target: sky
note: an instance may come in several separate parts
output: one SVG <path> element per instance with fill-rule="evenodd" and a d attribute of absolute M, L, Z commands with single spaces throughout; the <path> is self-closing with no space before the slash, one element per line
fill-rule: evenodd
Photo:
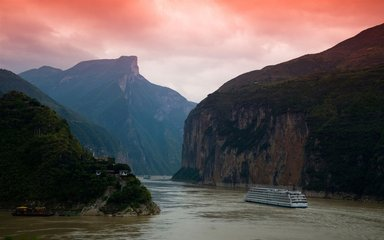
<path fill-rule="evenodd" d="M 305 0 L 0 0 L 0 67 L 17 73 L 46 65 L 66 70 L 81 61 L 96 59 L 110 59 L 133 55 L 137 56 L 141 75 L 153 83 L 174 89 L 190 101 L 199 102 L 226 82 L 243 73 L 279 63 L 310 53 L 316 53 L 327 49 L 367 28 L 384 23 L 384 0 L 321 0 L 317 1 Z"/>

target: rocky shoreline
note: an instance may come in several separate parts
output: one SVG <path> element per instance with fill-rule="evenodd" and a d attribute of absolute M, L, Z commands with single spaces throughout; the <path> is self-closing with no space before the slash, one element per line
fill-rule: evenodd
<path fill-rule="evenodd" d="M 135 207 L 129 206 L 121 210 L 116 211 L 112 208 L 106 209 L 106 201 L 99 201 L 99 198 L 95 203 L 86 205 L 82 204 L 78 204 L 74 206 L 69 207 L 65 207 L 62 205 L 57 205 L 54 207 L 47 207 L 49 211 L 53 212 L 55 216 L 115 216 L 120 217 L 141 216 L 145 216 L 156 215 L 160 214 L 161 210 L 155 202 L 151 202 L 146 204 L 141 204 Z M 12 212 L 15 207 L 15 204 L 1 204 L 0 211 Z M 32 208 L 36 206 L 41 206 L 40 204 L 36 205 L 29 205 L 27 206 L 32 206 Z"/>
<path fill-rule="evenodd" d="M 26 206 L 33 210 L 36 207 L 44 207 L 55 215 L 58 216 L 122 216 L 120 217 L 129 216 L 146 216 L 159 214 L 161 210 L 157 204 L 151 200 L 151 197 L 145 201 L 137 202 L 138 201 L 131 202 L 128 200 L 118 203 L 109 201 L 115 193 L 121 192 L 127 185 L 126 181 L 130 178 L 115 176 L 120 185 L 119 189 L 115 186 L 110 186 L 105 190 L 104 194 L 93 201 L 88 203 L 80 203 L 58 202 L 54 203 L 41 201 L 26 201 L 22 203 L 16 204 L 12 202 L 0 202 L 0 209 L 5 209 L 7 210 L 14 209 L 19 206 Z M 131 182 L 134 178 L 135 184 L 142 184 L 135 176 L 131 175 Z"/>
<path fill-rule="evenodd" d="M 114 209 L 110 207 L 106 209 L 106 201 L 104 201 L 100 203 L 97 203 L 84 207 L 79 214 L 81 216 L 117 216 L 121 217 L 134 216 L 146 216 L 155 215 L 159 214 L 161 210 L 157 204 L 153 202 L 151 202 L 147 204 L 142 204 L 136 207 L 129 206 L 119 211 L 114 211 Z"/>

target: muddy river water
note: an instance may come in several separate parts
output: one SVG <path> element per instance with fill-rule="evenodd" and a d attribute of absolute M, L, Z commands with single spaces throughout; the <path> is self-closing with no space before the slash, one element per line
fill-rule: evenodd
<path fill-rule="evenodd" d="M 145 185 L 151 190 L 154 201 L 159 204 L 162 210 L 161 215 L 137 217 L 44 217 L 40 218 L 32 217 L 12 217 L 9 212 L 0 212 L 0 237 L 11 236 L 15 239 L 144 239 L 194 240 L 201 239 L 224 240 L 235 240 L 310 239 L 344 239 L 348 240 L 357 239 L 384 239 L 384 204 L 322 199 L 309 199 L 309 207 L 305 209 L 291 209 L 243 202 L 244 190 L 235 190 L 198 186 L 167 181 L 154 181 L 146 180 Z"/>

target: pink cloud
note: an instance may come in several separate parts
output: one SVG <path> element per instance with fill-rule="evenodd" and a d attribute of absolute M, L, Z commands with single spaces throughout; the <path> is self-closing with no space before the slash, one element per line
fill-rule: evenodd
<path fill-rule="evenodd" d="M 62 68 L 68 68 L 80 61 L 95 58 L 115 58 L 121 55 L 138 55 L 141 73 L 150 80 L 159 84 L 173 87 L 191 100 L 199 101 L 226 81 L 244 72 L 260 68 L 266 65 L 275 64 L 308 53 L 318 52 L 326 49 L 366 28 L 383 23 L 384 1 L 378 0 L 351 0 L 347 1 L 265 0 L 234 1 L 230 0 L 187 0 L 183 1 L 167 0 L 78 0 L 74 1 L 56 0 L 1 0 L 0 5 L 0 67 L 18 72 L 43 65 L 49 65 Z"/>

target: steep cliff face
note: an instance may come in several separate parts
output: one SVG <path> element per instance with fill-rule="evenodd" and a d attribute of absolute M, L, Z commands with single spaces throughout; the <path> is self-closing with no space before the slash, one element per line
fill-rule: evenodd
<path fill-rule="evenodd" d="M 252 183 L 291 185 L 299 185 L 301 180 L 301 172 L 304 162 L 304 148 L 308 134 L 308 130 L 304 113 L 287 112 L 275 116 L 271 109 L 256 106 L 249 108 L 231 109 L 229 113 L 230 118 L 222 122 L 224 116 L 219 114 L 215 116 L 210 112 L 203 111 L 188 118 L 185 128 L 183 155 L 183 167 L 199 169 L 202 182 L 209 184 L 229 183 L 227 184 Z"/>
<path fill-rule="evenodd" d="M 190 113 L 185 123 L 182 168 L 173 178 L 187 180 L 193 176 L 193 180 L 208 184 L 259 184 L 300 186 L 307 189 L 331 192 L 349 192 L 357 195 L 370 194 L 384 197 L 384 89 L 384 24 L 361 33 L 353 38 L 319 54 L 308 55 L 291 61 L 242 75 L 225 84 L 217 91 L 207 97 Z"/>

